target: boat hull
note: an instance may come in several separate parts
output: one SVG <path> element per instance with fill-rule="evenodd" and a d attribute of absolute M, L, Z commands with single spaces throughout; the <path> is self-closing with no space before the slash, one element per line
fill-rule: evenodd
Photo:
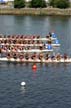
<path fill-rule="evenodd" d="M 71 63 L 71 58 L 64 60 L 65 59 L 56 60 L 58 59 L 53 60 L 49 59 L 48 60 L 42 59 L 43 60 L 38 59 L 32 60 L 34 59 L 27 59 L 29 60 L 23 59 L 21 59 L 17 58 L 19 59 L 9 58 L 11 59 L 5 58 L 0 58 L 0 61 L 3 62 L 15 62 L 20 63 L 18 62 L 23 63 L 27 63 L 25 62 L 30 63 Z"/>
<path fill-rule="evenodd" d="M 44 44 L 13 44 L 5 43 L 7 44 L 1 43 L 3 44 L 0 44 L 2 46 L 18 46 L 25 47 L 23 46 L 28 47 L 28 46 L 32 47 L 35 46 L 33 47 L 44 46 Z M 60 44 L 51 44 L 53 48 L 54 47 L 60 47 Z M 47 46 L 49 45 L 48 43 Z"/>

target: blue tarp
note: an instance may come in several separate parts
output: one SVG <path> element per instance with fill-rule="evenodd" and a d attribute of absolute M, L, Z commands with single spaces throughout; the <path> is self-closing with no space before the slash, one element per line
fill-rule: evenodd
<path fill-rule="evenodd" d="M 57 37 L 55 33 L 52 33 L 52 37 L 55 38 Z"/>
<path fill-rule="evenodd" d="M 59 40 L 56 39 L 55 42 L 55 44 L 59 44 Z"/>
<path fill-rule="evenodd" d="M 52 48 L 52 45 L 48 45 L 47 48 L 49 50 L 53 49 Z"/>
<path fill-rule="evenodd" d="M 51 44 L 45 44 L 45 48 L 49 50 L 53 49 Z"/>

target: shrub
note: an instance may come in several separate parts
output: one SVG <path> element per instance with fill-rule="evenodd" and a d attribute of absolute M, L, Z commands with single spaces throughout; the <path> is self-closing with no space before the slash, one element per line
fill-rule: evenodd
<path fill-rule="evenodd" d="M 49 0 L 49 5 L 57 8 L 62 8 L 60 9 L 64 8 L 68 8 L 70 5 L 70 1 L 68 0 Z"/>
<path fill-rule="evenodd" d="M 45 0 L 31 0 L 30 3 L 30 7 L 35 8 L 43 8 L 47 6 Z"/>
<path fill-rule="evenodd" d="M 25 7 L 25 1 L 23 0 L 14 0 L 14 8 L 21 8 Z"/>

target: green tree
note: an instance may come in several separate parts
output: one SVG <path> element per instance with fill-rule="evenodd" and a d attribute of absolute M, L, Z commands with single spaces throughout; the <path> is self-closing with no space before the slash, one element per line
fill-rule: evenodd
<path fill-rule="evenodd" d="M 54 7 L 54 1 L 56 0 L 49 0 L 49 5 Z"/>
<path fill-rule="evenodd" d="M 14 8 L 21 8 L 25 7 L 25 0 L 14 0 Z"/>
<path fill-rule="evenodd" d="M 68 8 L 70 5 L 70 1 L 68 0 L 49 0 L 49 5 L 57 8 L 62 8 L 60 9 L 64 8 Z"/>
<path fill-rule="evenodd" d="M 30 3 L 30 7 L 35 8 L 43 8 L 47 6 L 45 0 L 31 0 Z"/>

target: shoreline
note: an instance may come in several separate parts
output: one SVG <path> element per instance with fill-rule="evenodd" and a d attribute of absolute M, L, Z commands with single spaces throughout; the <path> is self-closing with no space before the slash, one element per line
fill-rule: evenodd
<path fill-rule="evenodd" d="M 8 8 L 3 8 L 1 9 L 0 7 L 0 15 L 43 15 L 56 16 L 71 16 L 71 8 L 64 9 L 52 8 L 24 8 L 20 9 Z"/>

